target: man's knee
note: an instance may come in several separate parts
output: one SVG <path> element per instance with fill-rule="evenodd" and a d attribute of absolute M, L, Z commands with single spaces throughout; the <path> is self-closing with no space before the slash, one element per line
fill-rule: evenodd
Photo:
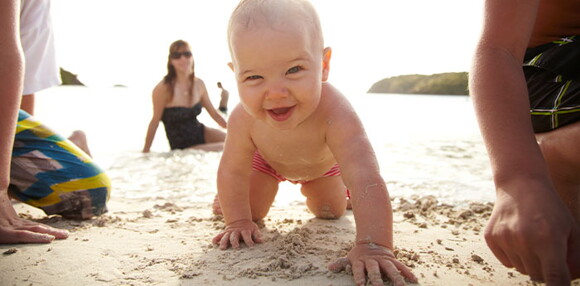
<path fill-rule="evenodd" d="M 81 189 L 59 193 L 60 202 L 47 206 L 39 207 L 42 209 L 48 214 L 57 214 L 69 219 L 85 220 L 103 214 L 107 212 L 107 202 L 110 195 L 111 187 L 110 181 L 103 172 L 98 177 L 98 185 L 95 185 Z"/>
<path fill-rule="evenodd" d="M 546 133 L 541 133 L 536 135 L 537 141 L 541 149 L 543 156 L 550 166 L 551 165 L 557 164 L 567 169 L 576 171 L 580 169 L 580 149 L 577 142 L 580 142 L 580 122 L 575 123 Z"/>

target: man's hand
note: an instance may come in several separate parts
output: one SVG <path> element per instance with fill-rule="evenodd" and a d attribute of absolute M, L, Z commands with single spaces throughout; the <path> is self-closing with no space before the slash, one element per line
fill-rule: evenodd
<path fill-rule="evenodd" d="M 496 257 L 507 267 L 513 267 L 523 274 L 528 274 L 533 281 L 541 281 L 549 285 L 569 285 L 571 279 L 580 278 L 580 231 L 573 217 L 554 191 L 550 193 L 543 189 L 535 189 L 531 184 L 527 184 L 526 192 L 520 192 L 521 196 L 510 195 L 500 190 L 488 225 L 485 231 L 485 238 L 488 245 Z"/>
<path fill-rule="evenodd" d="M 18 216 L 11 203 L 7 195 L 7 191 L 3 190 L 0 194 L 0 244 L 25 243 L 49 243 L 55 239 L 65 239 L 69 236 L 67 231 L 58 229 L 42 224 L 23 219 Z"/>

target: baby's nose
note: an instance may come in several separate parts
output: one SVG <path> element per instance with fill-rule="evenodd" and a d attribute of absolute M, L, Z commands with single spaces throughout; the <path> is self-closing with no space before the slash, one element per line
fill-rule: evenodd
<path fill-rule="evenodd" d="M 268 86 L 267 95 L 267 99 L 272 99 L 283 98 L 288 96 L 288 90 L 286 86 L 280 81 L 273 83 Z"/>

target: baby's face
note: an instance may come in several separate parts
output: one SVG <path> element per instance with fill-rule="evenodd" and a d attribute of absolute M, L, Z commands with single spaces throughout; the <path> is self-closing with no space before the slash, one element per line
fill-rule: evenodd
<path fill-rule="evenodd" d="M 249 29 L 234 27 L 231 38 L 232 64 L 238 86 L 240 99 L 246 111 L 258 120 L 264 121 L 271 126 L 280 129 L 292 129 L 307 119 L 316 109 L 320 101 L 322 81 L 327 79 L 323 74 L 323 48 L 312 42 L 304 25 L 284 26 L 279 25 L 274 29 L 262 25 L 258 27 L 253 27 Z"/>

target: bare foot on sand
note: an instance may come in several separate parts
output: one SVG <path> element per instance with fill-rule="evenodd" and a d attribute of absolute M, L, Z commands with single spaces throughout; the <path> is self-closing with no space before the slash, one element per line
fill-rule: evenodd
<path fill-rule="evenodd" d="M 78 147 L 91 157 L 92 157 L 88 145 L 86 135 L 83 131 L 79 130 L 75 130 L 68 139 L 72 142 Z"/>

